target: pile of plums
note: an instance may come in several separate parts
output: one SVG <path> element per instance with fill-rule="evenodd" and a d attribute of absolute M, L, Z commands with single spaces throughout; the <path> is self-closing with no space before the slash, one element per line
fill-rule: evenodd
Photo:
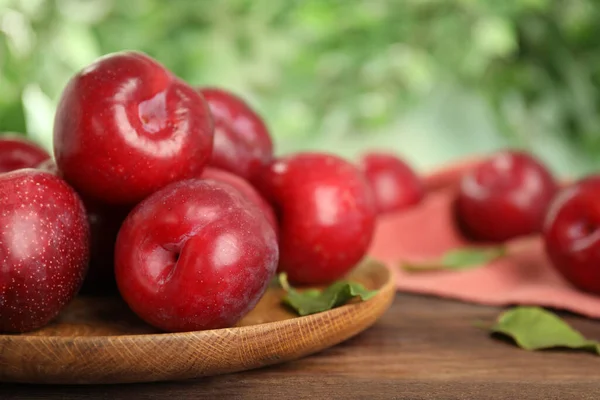
<path fill-rule="evenodd" d="M 299 285 L 327 284 L 344 276 L 365 256 L 375 227 L 376 207 L 368 181 L 358 166 L 334 154 L 307 152 L 275 157 L 271 135 L 261 117 L 239 96 L 222 88 L 190 86 L 153 59 L 139 52 L 122 52 L 104 56 L 74 75 L 65 87 L 57 107 L 53 130 L 53 157 L 31 141 L 12 135 L 3 135 L 0 141 L 0 332 L 23 332 L 37 329 L 52 321 L 77 294 L 119 294 L 141 319 L 163 331 L 183 331 L 231 327 L 257 304 L 277 271 L 286 271 L 290 280 Z"/>
<path fill-rule="evenodd" d="M 355 163 L 330 153 L 306 152 L 275 156 L 270 132 L 259 114 L 240 96 L 219 87 L 191 87 L 153 59 L 139 52 L 119 52 L 102 57 L 72 77 L 63 91 L 56 112 L 53 133 L 53 157 L 34 143 L 13 134 L 0 137 L 0 332 L 23 332 L 37 329 L 51 322 L 77 294 L 119 294 L 141 319 L 163 331 L 184 331 L 230 327 L 255 307 L 277 271 L 286 272 L 291 282 L 301 285 L 325 285 L 343 277 L 367 254 L 378 215 L 402 212 L 420 203 L 427 193 L 422 180 L 407 163 L 390 153 L 367 152 Z M 457 221 L 466 234 L 476 240 L 502 242 L 516 237 L 543 232 L 551 260 L 565 277 L 582 289 L 600 292 L 600 229 L 600 178 L 588 177 L 559 191 L 559 186 L 543 164 L 527 153 L 503 150 L 473 167 L 463 177 L 455 197 Z"/>
<path fill-rule="evenodd" d="M 541 160 L 526 152 L 514 150 L 504 150 L 496 153 L 476 164 L 463 175 L 459 185 L 455 206 L 457 222 L 465 235 L 472 240 L 493 243 L 501 243 L 524 236 L 541 236 L 545 251 L 554 269 L 577 289 L 600 295 L 600 176 L 590 175 L 573 182 L 559 182 Z"/>

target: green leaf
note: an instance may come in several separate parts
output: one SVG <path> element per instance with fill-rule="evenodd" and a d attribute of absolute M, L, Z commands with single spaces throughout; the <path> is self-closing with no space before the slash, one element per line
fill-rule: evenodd
<path fill-rule="evenodd" d="M 454 249 L 447 252 L 438 260 L 425 263 L 402 263 L 401 268 L 406 271 L 413 272 L 435 271 L 442 270 L 462 270 L 469 269 L 483 265 L 502 257 L 506 255 L 506 249 L 503 245 L 496 247 L 491 247 L 483 248 L 479 247 Z"/>
<path fill-rule="evenodd" d="M 352 299 L 357 297 L 365 301 L 373 297 L 377 292 L 377 290 L 368 290 L 360 283 L 343 280 L 338 281 L 323 290 L 317 289 L 310 289 L 299 291 L 289 285 L 286 273 L 281 273 L 278 278 L 280 286 L 287 292 L 285 297 L 281 301 L 295 311 L 298 315 L 303 316 L 326 311 L 343 305 Z"/>
<path fill-rule="evenodd" d="M 540 307 L 523 306 L 514 308 L 504 312 L 499 316 L 495 324 L 489 329 L 493 333 L 505 335 L 512 338 L 518 346 L 526 350 L 537 350 L 553 348 L 566 348 L 583 350 L 600 354 L 600 344 L 596 341 L 587 339 L 580 333 L 574 329 L 556 315 Z"/>

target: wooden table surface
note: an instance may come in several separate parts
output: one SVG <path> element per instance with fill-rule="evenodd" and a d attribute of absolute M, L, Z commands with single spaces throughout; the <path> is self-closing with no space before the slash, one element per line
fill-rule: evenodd
<path fill-rule="evenodd" d="M 105 386 L 43 386 L 0 384 L 0 399 L 175 399 L 282 399 L 488 399 L 600 399 L 600 358 L 591 354 L 561 351 L 529 352 L 519 349 L 510 343 L 489 337 L 486 332 L 472 326 L 475 320 L 493 321 L 500 309 L 471 305 L 421 296 L 398 294 L 393 306 L 375 326 L 356 337 L 324 352 L 290 363 L 247 372 L 183 382 Z M 600 323 L 567 315 L 567 320 L 589 337 L 600 339 Z"/>

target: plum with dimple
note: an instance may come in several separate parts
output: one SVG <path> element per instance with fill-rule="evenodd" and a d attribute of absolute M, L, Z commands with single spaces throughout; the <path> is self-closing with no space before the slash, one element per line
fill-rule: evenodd
<path fill-rule="evenodd" d="M 64 89 L 57 107 L 54 124 L 54 156 L 59 169 L 66 180 L 84 197 L 101 203 L 132 206 L 157 190 L 172 182 L 197 176 L 208 162 L 212 150 L 214 126 L 208 107 L 201 94 L 153 59 L 139 52 L 125 51 L 102 57 L 73 76 Z"/>
<path fill-rule="evenodd" d="M 132 310 L 146 322 L 164 331 L 187 331 L 230 327 L 252 310 L 264 293 L 276 270 L 279 253 L 275 231 L 259 208 L 230 185 L 212 180 L 192 179 L 177 182 L 166 186 L 138 204 L 128 216 L 119 231 L 115 251 L 115 274 L 120 293 Z"/>
<path fill-rule="evenodd" d="M 49 173 L 32 169 L 23 169 L 0 175 L 0 332 L 23 332 L 40 328 L 52 320 L 77 293 L 85 276 L 89 255 L 89 228 L 83 203 L 75 191 L 63 180 Z"/>

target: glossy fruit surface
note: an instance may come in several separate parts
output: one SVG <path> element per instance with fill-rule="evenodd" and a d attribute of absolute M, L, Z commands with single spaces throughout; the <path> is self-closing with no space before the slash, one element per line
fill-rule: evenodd
<path fill-rule="evenodd" d="M 264 214 L 267 220 L 276 232 L 278 232 L 278 223 L 273 208 L 249 182 L 239 176 L 229 172 L 212 167 L 206 167 L 200 177 L 205 180 L 213 180 L 230 184 L 249 200 L 259 207 Z"/>
<path fill-rule="evenodd" d="M 259 169 L 269 163 L 273 157 L 273 145 L 271 137 L 267 128 L 261 117 L 251 108 L 247 102 L 237 95 L 224 89 L 207 87 L 200 89 L 210 108 L 215 124 L 214 146 L 210 165 L 233 173 L 251 181 Z"/>
<path fill-rule="evenodd" d="M 359 162 L 359 166 L 366 176 L 369 183 L 372 189 L 379 215 L 401 211 L 419 203 L 424 196 L 424 187 L 422 181 L 409 165 L 394 154 L 379 152 L 370 152 L 363 155 Z"/>
<path fill-rule="evenodd" d="M 44 161 L 50 159 L 50 154 L 40 146 L 32 141 L 15 134 L 0 134 L 0 173 L 11 171 L 24 168 L 32 168 Z"/>
<path fill-rule="evenodd" d="M 549 205 L 557 190 L 557 185 L 551 173 L 542 163 L 531 155 L 523 152 L 506 150 L 494 154 L 474 167 L 464 175 L 460 185 L 456 205 L 457 217 L 469 236 L 479 240 L 490 241 L 503 241 L 522 236 L 540 232 Z"/>
<path fill-rule="evenodd" d="M 83 281 L 89 256 L 89 229 L 83 204 L 73 189 L 61 179 L 49 173 L 31 169 L 23 169 L 0 175 L 0 332 L 23 332 L 40 328 L 52 320 L 75 295 Z"/>
<path fill-rule="evenodd" d="M 360 170 L 349 162 L 335 155 L 319 153 L 299 153 L 275 160 L 260 176 L 260 190 L 276 207 L 280 220 L 280 269 L 288 274 L 291 281 L 303 284 L 316 284 L 329 283 L 344 276 L 364 257 L 374 232 L 376 210 L 369 186 Z"/>
<path fill-rule="evenodd" d="M 156 61 L 145 55 L 135 52 L 122 52 L 104 56 L 78 73 L 70 80 L 62 94 L 57 110 L 54 127 L 54 155 L 58 166 L 65 178 L 80 193 L 87 198 L 105 203 L 132 205 L 169 183 L 198 175 L 206 164 L 212 152 L 213 124 L 206 102 L 198 92 L 176 77 Z"/>
<path fill-rule="evenodd" d="M 569 186 L 561 191 L 551 205 L 546 218 L 543 233 L 546 251 L 553 265 L 560 274 L 576 287 L 585 291 L 600 294 L 600 176 L 590 176 Z"/>
<path fill-rule="evenodd" d="M 165 331 L 185 331 L 222 328 L 232 326 L 252 309 L 264 293 L 270 280 L 274 275 L 278 260 L 278 249 L 276 235 L 260 209 L 230 185 L 201 179 L 192 179 L 171 184 L 142 201 L 127 217 L 118 235 L 115 253 L 115 272 L 120 293 L 135 313 L 150 324 Z"/>

